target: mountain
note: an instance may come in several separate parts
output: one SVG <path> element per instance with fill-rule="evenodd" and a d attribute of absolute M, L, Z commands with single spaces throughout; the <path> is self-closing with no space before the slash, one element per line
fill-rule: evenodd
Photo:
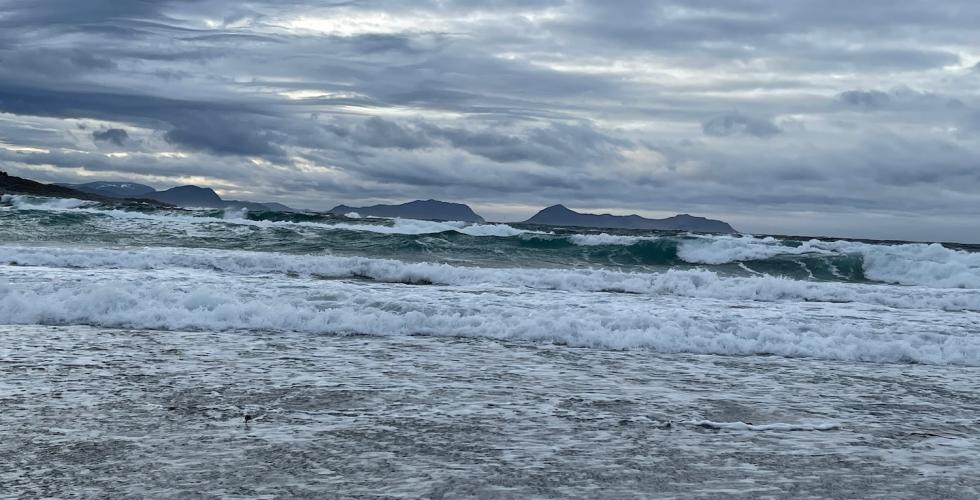
<path fill-rule="evenodd" d="M 81 192 L 104 197 L 154 200 L 163 203 L 184 207 L 248 209 L 254 211 L 274 211 L 295 212 L 296 210 L 280 203 L 264 203 L 234 200 L 224 200 L 215 192 L 211 189 L 192 185 L 180 186 L 162 191 L 157 191 L 152 187 L 138 183 L 97 181 L 83 184 L 57 184 L 59 186 L 76 190 Z"/>
<path fill-rule="evenodd" d="M 99 181 L 80 184 L 70 184 L 60 183 L 56 185 L 87 193 L 114 198 L 139 198 L 150 193 L 155 192 L 155 189 L 149 186 L 141 184 L 124 182 L 110 182 Z"/>
<path fill-rule="evenodd" d="M 179 206 L 203 207 L 212 208 L 225 208 L 225 203 L 216 192 L 209 188 L 204 188 L 191 185 L 180 186 L 162 191 L 155 191 L 144 195 L 145 198 L 151 199 Z"/>
<path fill-rule="evenodd" d="M 261 204 L 269 210 L 284 212 L 294 212 L 298 211 L 281 203 L 273 202 L 269 202 Z"/>
<path fill-rule="evenodd" d="M 190 185 L 177 187 L 158 192 L 152 187 L 136 183 L 99 181 L 81 184 L 45 184 L 9 175 L 0 170 L 0 194 L 6 193 L 63 198 L 72 198 L 104 202 L 110 202 L 122 200 L 141 201 L 153 204 L 173 205 L 183 207 L 247 209 L 253 211 L 269 211 L 296 212 L 296 210 L 280 203 L 264 203 L 234 200 L 224 200 L 212 189 Z"/>
<path fill-rule="evenodd" d="M 340 205 L 331 209 L 329 213 L 344 215 L 351 212 L 355 212 L 362 216 L 367 216 L 432 220 L 439 220 L 473 222 L 481 223 L 486 221 L 465 204 L 452 203 L 429 199 L 431 200 L 418 200 L 398 205 L 375 205 L 367 207 L 352 207 L 344 205 Z"/>
<path fill-rule="evenodd" d="M 106 197 L 96 195 L 57 185 L 41 183 L 27 179 L 9 175 L 6 172 L 0 171 L 0 194 L 18 194 L 47 197 L 66 198 L 73 198 L 85 200 L 100 201 L 105 201 Z"/>
<path fill-rule="evenodd" d="M 730 225 L 722 221 L 682 214 L 664 219 L 649 219 L 637 215 L 619 216 L 607 214 L 590 214 L 575 212 L 560 204 L 543 209 L 523 223 L 532 224 L 620 229 L 671 230 L 720 233 L 737 233 Z"/>
<path fill-rule="evenodd" d="M 213 189 L 190 185 L 176 187 L 162 191 L 157 191 L 142 195 L 143 198 L 151 199 L 183 207 L 246 209 L 252 211 L 276 211 L 295 212 L 296 210 L 280 203 L 265 203 L 235 200 L 223 200 Z"/>

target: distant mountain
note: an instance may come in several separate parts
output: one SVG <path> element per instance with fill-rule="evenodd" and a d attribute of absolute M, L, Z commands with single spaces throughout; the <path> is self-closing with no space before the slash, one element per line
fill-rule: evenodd
<path fill-rule="evenodd" d="M 523 223 L 550 225 L 621 229 L 662 230 L 673 230 L 720 233 L 737 233 L 730 225 L 721 221 L 683 214 L 663 219 L 649 219 L 637 215 L 619 216 L 607 214 L 590 214 L 575 212 L 560 204 L 543 209 Z"/>
<path fill-rule="evenodd" d="M 83 184 L 57 184 L 60 186 L 95 195 L 112 198 L 146 199 L 183 207 L 223 208 L 244 209 L 255 211 L 261 211 L 270 210 L 274 211 L 295 212 L 296 210 L 280 203 L 266 203 L 232 200 L 224 200 L 215 192 L 211 189 L 192 185 L 180 186 L 162 191 L 157 191 L 152 187 L 138 183 L 97 181 Z"/>
<path fill-rule="evenodd" d="M 27 179 L 9 175 L 5 172 L 0 171 L 0 194 L 17 194 L 37 196 L 61 198 L 73 198 L 85 200 L 100 201 L 106 201 L 107 197 L 92 194 L 57 185 L 41 183 Z"/>
<path fill-rule="evenodd" d="M 280 203 L 274 202 L 269 202 L 261 204 L 270 210 L 284 212 L 296 212 L 297 210 Z"/>
<path fill-rule="evenodd" d="M 216 192 L 209 188 L 204 188 L 191 185 L 180 186 L 162 191 L 156 191 L 143 195 L 147 198 L 179 206 L 215 208 L 225 208 L 225 203 Z"/>
<path fill-rule="evenodd" d="M 377 205 L 366 207 L 352 207 L 344 205 L 340 205 L 331 209 L 329 213 L 344 215 L 353 212 L 363 216 L 418 219 L 425 220 L 437 220 L 475 222 L 480 223 L 485 222 L 483 218 L 477 214 L 468 206 L 464 204 L 452 203 L 429 199 L 431 200 L 418 200 L 398 205 Z"/>
<path fill-rule="evenodd" d="M 162 191 L 158 191 L 142 195 L 141 197 L 184 207 L 247 209 L 253 211 L 277 211 L 294 212 L 298 210 L 279 203 L 267 203 L 233 200 L 223 200 L 213 189 L 190 185 L 176 187 Z"/>
<path fill-rule="evenodd" d="M 150 193 L 155 192 L 155 189 L 149 186 L 141 184 L 124 182 L 110 182 L 99 181 L 81 184 L 70 184 L 60 183 L 56 185 L 87 193 L 114 198 L 139 198 Z"/>

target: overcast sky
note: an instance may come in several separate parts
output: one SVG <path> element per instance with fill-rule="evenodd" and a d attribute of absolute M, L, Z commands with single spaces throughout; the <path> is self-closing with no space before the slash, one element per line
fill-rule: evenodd
<path fill-rule="evenodd" d="M 980 30 L 980 3 L 973 0 L 697 0 L 599 1 L 563 0 L 263 0 L 0 0 L 0 169 L 44 181 L 133 180 L 161 188 L 190 183 L 215 187 L 224 197 L 279 202 L 312 209 L 427 198 L 466 202 L 490 220 L 523 220 L 545 205 L 561 203 L 577 209 L 660 216 L 683 212 L 720 218 L 747 232 L 980 242 Z"/>

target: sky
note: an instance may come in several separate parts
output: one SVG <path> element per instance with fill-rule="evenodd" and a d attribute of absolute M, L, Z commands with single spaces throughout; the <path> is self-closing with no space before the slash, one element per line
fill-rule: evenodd
<path fill-rule="evenodd" d="M 226 198 L 279 202 L 310 209 L 434 198 L 467 203 L 491 221 L 522 221 L 543 207 L 560 202 L 574 209 L 656 217 L 682 213 L 721 218 L 745 232 L 942 241 L 980 242 L 980 30 L 980 3 L 973 0 L 646 0 L 593 1 L 577 0 L 258 0 L 0 0 L 0 170 L 47 182 L 136 181 L 162 189 L 187 183 L 213 187 Z"/>

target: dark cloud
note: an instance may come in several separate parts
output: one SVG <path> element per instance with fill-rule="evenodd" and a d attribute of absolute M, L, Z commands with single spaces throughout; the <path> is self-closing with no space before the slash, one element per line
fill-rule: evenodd
<path fill-rule="evenodd" d="M 740 113 L 730 113 L 713 117 L 702 124 L 702 130 L 705 135 L 716 137 L 723 137 L 745 135 L 762 138 L 773 136 L 783 131 L 769 119 L 758 118 L 747 116 Z"/>
<path fill-rule="evenodd" d="M 164 137 L 167 142 L 194 151 L 200 151 L 220 155 L 242 155 L 247 156 L 284 157 L 286 152 L 277 144 L 286 141 L 286 136 L 280 131 L 267 128 L 263 121 L 240 113 L 221 114 L 199 113 L 194 112 L 181 115 L 171 120 L 175 127 L 165 132 Z"/>
<path fill-rule="evenodd" d="M 837 101 L 844 106 L 851 107 L 866 111 L 882 109 L 888 106 L 891 101 L 889 95 L 883 92 L 874 90 L 869 91 L 855 90 L 848 90 L 837 95 Z"/>
<path fill-rule="evenodd" d="M 556 123 L 543 128 L 534 128 L 522 130 L 520 134 L 509 134 L 491 130 L 469 130 L 464 128 L 427 126 L 426 130 L 429 135 L 447 141 L 451 146 L 494 161 L 503 163 L 522 162 L 530 162 L 551 166 L 577 166 L 602 160 L 614 161 L 619 158 L 617 147 L 629 145 L 628 141 L 612 139 L 589 126 L 581 124 L 572 125 Z"/>
<path fill-rule="evenodd" d="M 849 224 L 874 229 L 879 216 L 958 220 L 980 207 L 980 181 L 973 165 L 980 152 L 976 66 L 964 61 L 977 40 L 980 4 L 967 0 L 781 2 L 773 0 L 494 0 L 252 1 L 208 0 L 0 0 L 0 166 L 51 180 L 73 180 L 94 171 L 119 180 L 129 175 L 162 186 L 199 178 L 263 198 L 323 208 L 334 203 L 440 197 L 485 204 L 533 207 L 558 202 L 615 209 L 699 212 L 706 215 L 742 217 L 738 227 L 759 231 L 790 227 L 830 227 L 845 214 Z M 964 235 L 963 226 L 932 226 L 928 234 Z M 927 233 L 910 224 L 890 236 L 909 237 Z M 805 225 L 786 213 L 809 213 Z M 490 216 L 525 218 L 528 212 Z"/>
<path fill-rule="evenodd" d="M 128 133 L 123 129 L 110 128 L 112 129 L 109 129 L 93 131 L 92 136 L 94 140 L 99 141 L 108 142 L 120 147 L 124 146 L 129 137 Z"/>
<path fill-rule="evenodd" d="M 19 50 L 0 49 L 0 64 L 7 68 L 21 72 L 21 77 L 32 75 L 40 77 L 59 77 L 67 72 L 86 72 L 109 71 L 117 68 L 116 63 L 110 59 L 78 49 L 52 49 L 41 48 L 37 49 Z"/>
<path fill-rule="evenodd" d="M 268 128 L 274 126 L 275 119 L 262 114 L 255 105 L 232 103 L 213 103 L 179 100 L 142 95 L 133 95 L 117 93 L 65 91 L 47 89 L 5 88 L 0 80 L 0 112 L 69 118 L 92 118 L 110 121 L 123 121 L 162 130 L 167 142 L 194 150 L 223 155 L 248 155 L 281 157 L 285 152 L 275 143 L 285 137 L 281 131 Z"/>
<path fill-rule="evenodd" d="M 401 126 L 393 122 L 376 117 L 372 117 L 362 123 L 351 132 L 343 132 L 342 135 L 349 135 L 353 140 L 362 145 L 377 148 L 417 149 L 429 146 L 433 143 L 425 134 L 411 128 Z"/>

